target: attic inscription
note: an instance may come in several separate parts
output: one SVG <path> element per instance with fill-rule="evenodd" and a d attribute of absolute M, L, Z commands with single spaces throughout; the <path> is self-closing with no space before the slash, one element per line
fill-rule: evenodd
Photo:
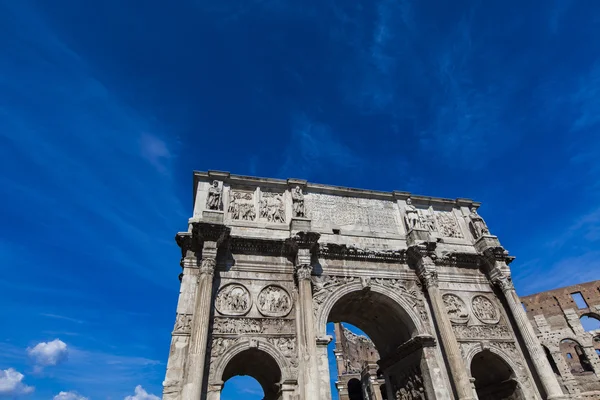
<path fill-rule="evenodd" d="M 315 225 L 355 226 L 359 229 L 364 227 L 396 233 L 398 229 L 395 214 L 396 210 L 393 202 L 380 200 L 353 198 L 338 196 L 311 193 L 305 195 L 305 204 L 307 217 L 311 219 Z"/>

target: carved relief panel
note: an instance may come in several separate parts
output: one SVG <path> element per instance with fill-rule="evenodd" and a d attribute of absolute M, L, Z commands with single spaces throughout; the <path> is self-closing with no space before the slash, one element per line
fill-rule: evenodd
<path fill-rule="evenodd" d="M 252 304 L 251 301 L 251 297 L 247 289 L 243 286 L 239 284 L 228 284 L 220 289 L 215 300 L 215 307 L 220 314 L 227 315 L 245 315 L 250 309 Z"/>
<path fill-rule="evenodd" d="M 439 234 L 444 237 L 457 238 L 463 238 L 463 235 L 455 215 L 452 211 L 435 211 L 435 218 L 437 223 Z"/>
<path fill-rule="evenodd" d="M 237 220 L 254 221 L 256 218 L 255 203 L 254 198 L 255 192 L 245 191 L 231 190 L 229 198 L 229 203 L 228 212 L 232 220 Z"/>
<path fill-rule="evenodd" d="M 213 334 L 294 334 L 294 320 L 274 318 L 235 318 L 215 317 L 213 329 Z"/>
<path fill-rule="evenodd" d="M 500 315 L 499 311 L 488 298 L 482 295 L 477 295 L 473 297 L 471 302 L 472 306 L 473 313 L 477 319 L 482 322 L 488 324 L 494 324 L 498 323 L 500 319 Z"/>
<path fill-rule="evenodd" d="M 282 223 L 286 223 L 286 217 L 284 195 L 279 193 L 265 192 L 260 192 L 259 214 L 259 218 L 268 221 L 266 222 Z"/>
<path fill-rule="evenodd" d="M 262 289 L 257 298 L 258 309 L 261 314 L 265 316 L 280 317 L 288 315 L 292 308 L 292 299 L 288 292 L 280 286 L 270 285 Z"/>
<path fill-rule="evenodd" d="M 463 300 L 459 297 L 455 295 L 450 293 L 445 293 L 442 298 L 448 314 L 450 320 L 454 323 L 466 323 L 469 318 L 469 312 L 466 305 Z"/>

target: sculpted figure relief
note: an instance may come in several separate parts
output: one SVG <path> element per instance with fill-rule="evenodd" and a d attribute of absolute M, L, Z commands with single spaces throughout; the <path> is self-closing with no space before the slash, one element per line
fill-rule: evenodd
<path fill-rule="evenodd" d="M 282 194 L 264 192 L 261 194 L 260 209 L 260 218 L 267 219 L 268 222 L 276 222 L 285 223 L 285 208 Z"/>
<path fill-rule="evenodd" d="M 439 228 L 440 234 L 445 237 L 462 238 L 463 236 L 457 221 L 453 213 L 451 212 L 446 212 L 442 211 L 436 213 L 436 217 Z"/>
<path fill-rule="evenodd" d="M 298 217 L 303 218 L 305 217 L 304 196 L 302 190 L 299 186 L 294 187 L 291 192 L 292 197 L 293 209 L 293 213 L 294 217 Z"/>
<path fill-rule="evenodd" d="M 427 398 L 425 390 L 421 373 L 419 368 L 415 368 L 404 378 L 400 384 L 396 386 L 395 392 L 397 400 L 426 400 Z"/>
<path fill-rule="evenodd" d="M 219 182 L 215 180 L 212 182 L 212 186 L 209 188 L 207 200 L 206 208 L 210 210 L 222 210 L 222 189 L 219 185 Z"/>
<path fill-rule="evenodd" d="M 466 306 L 462 300 L 458 296 L 451 294 L 444 294 L 443 299 L 449 318 L 452 322 L 463 323 L 467 321 L 469 314 Z"/>
<path fill-rule="evenodd" d="M 174 333 L 190 333 L 191 329 L 192 319 L 193 315 L 191 314 L 177 314 L 174 329 Z"/>
<path fill-rule="evenodd" d="M 405 214 L 405 221 L 407 226 L 407 230 L 418 229 L 422 228 L 418 211 L 415 206 L 412 205 L 412 201 L 409 197 L 406 201 Z"/>
<path fill-rule="evenodd" d="M 433 208 L 432 210 L 431 206 L 428 212 L 423 212 L 420 214 L 421 222 L 422 227 L 427 230 L 430 232 L 434 232 L 437 231 L 437 228 L 434 216 Z"/>
<path fill-rule="evenodd" d="M 476 240 L 485 235 L 490 235 L 490 232 L 486 224 L 481 216 L 477 213 L 477 209 L 475 207 L 471 207 L 471 212 L 469 216 L 471 221 L 470 220 L 470 225 Z"/>
<path fill-rule="evenodd" d="M 493 304 L 486 296 L 479 295 L 472 298 L 472 307 L 474 315 L 482 322 L 491 324 L 499 322 L 499 313 L 497 309 Z"/>
<path fill-rule="evenodd" d="M 243 286 L 236 284 L 230 284 L 222 287 L 217 296 L 215 302 L 215 307 L 221 314 L 228 315 L 242 315 L 248 312 L 251 306 L 251 301 L 249 293 Z"/>
<path fill-rule="evenodd" d="M 287 291 L 278 286 L 270 285 L 263 289 L 258 296 L 258 308 L 261 314 L 268 316 L 285 316 L 291 311 L 292 303 L 290 296 Z"/>
<path fill-rule="evenodd" d="M 229 205 L 229 213 L 231 214 L 231 218 L 235 220 L 245 220 L 254 221 L 256 217 L 255 209 L 254 204 L 254 194 L 249 192 L 232 192 L 231 199 Z"/>

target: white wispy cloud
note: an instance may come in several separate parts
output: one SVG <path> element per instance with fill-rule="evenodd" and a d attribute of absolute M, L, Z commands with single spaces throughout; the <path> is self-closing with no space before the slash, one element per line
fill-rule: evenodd
<path fill-rule="evenodd" d="M 130 395 L 125 397 L 125 400 L 159 400 L 161 399 L 157 396 L 146 392 L 141 385 L 137 385 L 135 388 L 134 395 Z"/>
<path fill-rule="evenodd" d="M 49 342 L 40 342 L 33 347 L 27 349 L 27 353 L 31 359 L 35 362 L 37 370 L 40 370 L 48 366 L 54 366 L 67 360 L 68 356 L 68 348 L 66 344 L 58 338 Z"/>
<path fill-rule="evenodd" d="M 61 392 L 53 397 L 53 400 L 88 400 L 88 398 L 81 395 L 76 392 L 72 391 L 64 392 L 66 391 L 61 391 Z"/>
<path fill-rule="evenodd" d="M 0 396 L 5 396 L 16 397 L 32 393 L 35 387 L 26 385 L 23 381 L 24 375 L 12 368 L 4 370 L 0 370 Z"/>

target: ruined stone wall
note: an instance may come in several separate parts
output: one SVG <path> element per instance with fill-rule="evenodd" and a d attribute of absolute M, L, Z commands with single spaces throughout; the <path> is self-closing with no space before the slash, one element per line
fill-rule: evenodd
<path fill-rule="evenodd" d="M 600 331 L 586 331 L 580 322 L 580 318 L 584 316 L 600 319 L 600 281 L 593 281 L 526 296 L 521 298 L 523 305 L 532 324 L 553 366 L 554 371 L 566 392 L 576 396 L 592 391 L 600 391 L 600 381 L 598 377 L 600 370 Z M 583 303 L 578 305 L 575 298 L 580 294 Z"/>

